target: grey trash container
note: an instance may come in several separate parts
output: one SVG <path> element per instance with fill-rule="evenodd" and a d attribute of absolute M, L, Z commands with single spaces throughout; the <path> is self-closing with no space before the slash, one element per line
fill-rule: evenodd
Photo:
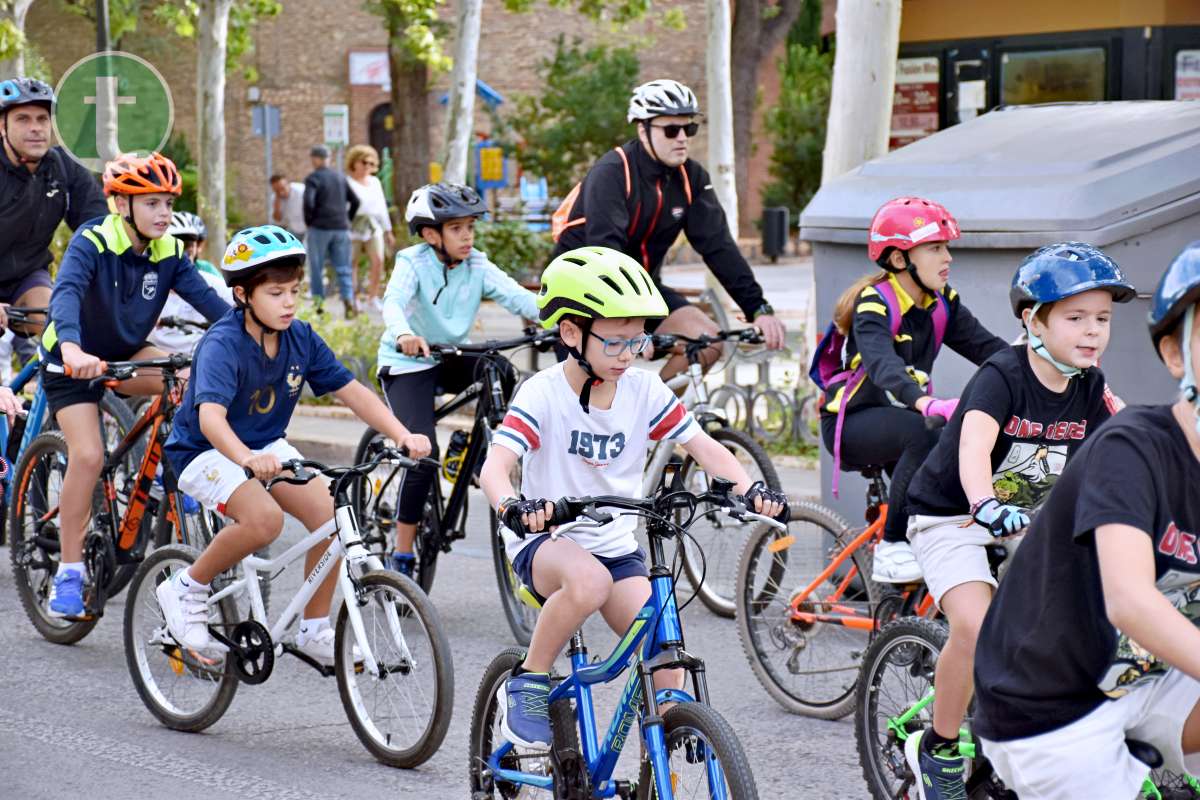
<path fill-rule="evenodd" d="M 1158 365 L 1145 326 L 1149 298 L 1161 273 L 1183 246 L 1200 237 L 1200 102 L 1131 101 L 1103 103 L 1069 103 L 1003 108 L 935 134 L 872 161 L 823 186 L 801 215 L 801 238 L 813 244 L 817 323 L 823 329 L 842 290 L 875 267 L 866 257 L 866 230 L 876 208 L 892 197 L 915 194 L 944 204 L 959 221 L 963 237 L 952 245 L 951 283 L 971 310 L 993 333 L 1012 341 L 1021 331 L 1007 301 L 1011 278 L 1020 260 L 1036 247 L 1062 240 L 1080 240 L 1101 247 L 1120 264 L 1140 292 L 1136 300 L 1115 310 L 1111 340 L 1102 365 L 1111 385 L 1127 402 L 1164 402 L 1174 397 L 1174 385 Z M 933 377 L 939 396 L 956 397 L 976 368 L 946 348 L 937 361 Z M 841 499 L 832 504 L 852 520 L 861 518 L 864 484 L 852 475 L 842 475 Z M 832 463 L 822 452 L 823 493 L 828 503 Z"/>

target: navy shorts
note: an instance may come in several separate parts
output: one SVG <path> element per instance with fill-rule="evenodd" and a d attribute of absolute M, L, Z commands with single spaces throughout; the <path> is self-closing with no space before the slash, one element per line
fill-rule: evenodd
<path fill-rule="evenodd" d="M 593 557 L 608 569 L 614 583 L 627 578 L 636 577 L 649 577 L 649 571 L 646 565 L 646 553 L 640 546 L 635 552 L 615 557 L 605 557 L 592 554 Z M 532 568 L 535 553 L 539 547 L 550 539 L 549 534 L 542 534 L 519 552 L 513 562 L 513 570 L 525 586 L 541 605 L 547 601 L 534 588 Z"/>

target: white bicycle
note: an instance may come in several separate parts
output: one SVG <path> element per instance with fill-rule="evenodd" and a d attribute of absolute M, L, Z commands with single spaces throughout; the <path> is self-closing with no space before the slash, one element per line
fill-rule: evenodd
<path fill-rule="evenodd" d="M 286 565 L 301 558 L 329 534 L 313 532 L 272 560 L 251 555 L 242 561 L 240 578 L 229 572 L 215 579 L 209 602 L 211 635 L 230 649 L 216 660 L 182 648 L 169 633 L 155 595 L 157 585 L 194 562 L 200 553 L 192 547 L 176 545 L 156 549 L 140 566 L 129 589 L 124 622 L 124 641 L 127 664 L 136 689 L 151 713 L 169 728 L 192 732 L 204 730 L 219 720 L 230 705 L 240 683 L 259 684 L 270 678 L 277 658 L 289 653 L 328 677 L 335 674 L 343 707 L 358 738 L 378 760 L 391 766 L 410 768 L 425 762 L 442 745 L 451 717 L 454 691 L 451 652 L 436 611 L 420 587 L 406 577 L 385 570 L 381 561 L 364 547 L 352 508 L 352 487 L 385 460 L 412 468 L 420 463 L 386 447 L 372 461 L 352 467 L 330 467 L 307 459 L 284 462 L 284 473 L 267 483 L 268 490 L 279 481 L 301 485 L 321 475 L 329 476 L 335 504 L 336 533 L 326 553 L 273 624 L 269 625 L 260 587 L 260 573 L 271 581 Z M 285 635 L 335 564 L 343 601 L 335 626 L 335 666 L 327 668 L 299 651 Z M 248 599 L 249 619 L 239 619 L 237 597 Z"/>

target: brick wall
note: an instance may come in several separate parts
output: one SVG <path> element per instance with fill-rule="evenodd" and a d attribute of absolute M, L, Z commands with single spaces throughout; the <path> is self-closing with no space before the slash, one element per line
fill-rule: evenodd
<path fill-rule="evenodd" d="M 361 2 L 330 2 L 326 0 L 287 0 L 281 16 L 258 25 L 251 63 L 257 68 L 262 99 L 281 108 L 282 133 L 273 143 L 273 169 L 299 181 L 310 170 L 308 148 L 323 138 L 323 105 L 349 104 L 351 143 L 367 142 L 371 110 L 390 99 L 380 86 L 349 86 L 349 53 L 353 50 L 386 50 L 386 38 L 381 19 L 363 10 Z M 539 92 L 536 63 L 552 53 L 556 36 L 579 37 L 586 42 L 634 43 L 642 63 L 642 79 L 671 77 L 691 85 L 704 104 L 707 94 L 704 74 L 705 20 L 703 0 L 677 0 L 689 23 L 682 33 L 666 29 L 649 20 L 617 32 L 574 13 L 538 5 L 531 14 L 507 14 L 498 0 L 488 0 L 484 6 L 478 76 L 503 95 Z M 249 223 L 265 219 L 267 191 L 263 140 L 252 135 L 247 87 L 240 74 L 230 74 L 227 85 L 226 127 L 229 182 L 238 208 Z M 125 37 L 120 46 L 149 60 L 161 71 L 174 92 L 176 131 L 181 131 L 196 152 L 195 46 L 144 20 L 138 31 Z M 27 35 L 47 61 L 56 80 L 75 61 L 91 51 L 95 31 L 85 19 L 64 12 L 56 2 L 34 3 L 27 22 Z M 759 134 L 761 123 L 756 121 L 756 152 L 751 161 L 750 192 L 754 210 L 742 223 L 743 233 L 752 231 L 752 220 L 758 216 L 758 193 L 765 180 L 770 143 Z M 434 148 L 441 145 L 445 109 L 437 102 L 448 86 L 448 75 L 439 76 L 430 97 Z M 764 107 L 775 100 L 778 82 L 772 54 L 760 69 Z M 693 154 L 705 163 L 708 145 L 703 131 L 693 142 Z M 477 130 L 486 131 L 490 122 L 477 101 Z"/>

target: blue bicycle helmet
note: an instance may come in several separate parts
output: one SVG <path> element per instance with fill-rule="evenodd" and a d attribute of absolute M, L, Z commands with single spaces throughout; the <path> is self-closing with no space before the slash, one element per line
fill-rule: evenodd
<path fill-rule="evenodd" d="M 1080 242 L 1062 242 L 1042 247 L 1027 257 L 1016 270 L 1010 291 L 1010 300 L 1013 312 L 1019 319 L 1025 309 L 1041 304 L 1052 303 L 1077 294 L 1096 289 L 1107 289 L 1113 296 L 1114 302 L 1125 303 L 1136 297 L 1136 291 L 1115 262 L 1096 247 Z"/>
<path fill-rule="evenodd" d="M 1159 341 L 1173 330 L 1188 308 L 1200 301 L 1200 239 L 1186 246 L 1180 254 L 1175 258 L 1162 277 L 1154 294 L 1148 316 L 1148 326 L 1156 351 Z"/>
<path fill-rule="evenodd" d="M 303 266 L 307 255 L 304 245 L 291 233 L 276 225 L 262 225 L 248 228 L 236 233 L 227 247 L 221 265 L 221 271 L 229 287 L 242 282 L 259 269 L 268 266 Z"/>

